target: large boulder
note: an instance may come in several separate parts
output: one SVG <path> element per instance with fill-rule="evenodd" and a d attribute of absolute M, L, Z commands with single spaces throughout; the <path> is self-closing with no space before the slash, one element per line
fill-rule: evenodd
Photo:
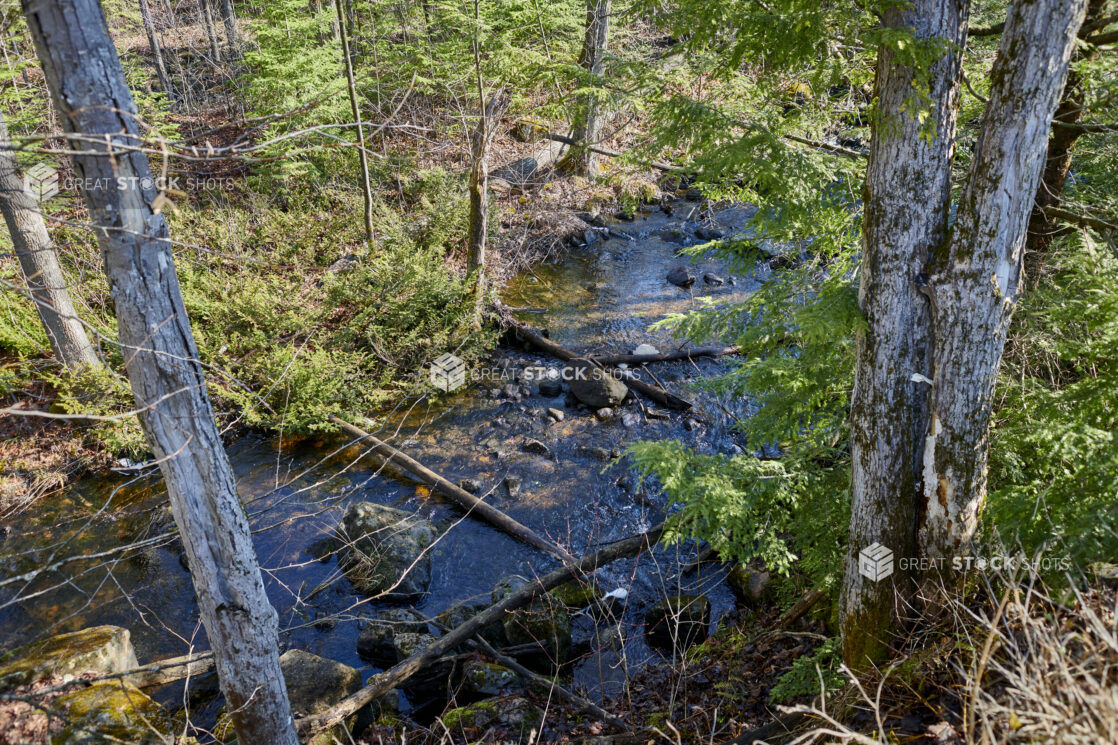
<path fill-rule="evenodd" d="M 123 742 L 132 745 L 163 745 L 171 740 L 168 736 L 173 726 L 170 716 L 153 700 L 133 685 L 122 681 L 102 681 L 64 694 L 53 701 L 51 708 L 65 714 L 65 729 L 51 737 L 51 745 L 98 745 Z"/>
<path fill-rule="evenodd" d="M 438 533 L 432 523 L 407 512 L 370 502 L 361 502 L 349 507 L 338 530 L 339 537 L 345 544 L 339 553 L 339 563 L 349 580 L 359 592 L 370 595 L 386 594 L 387 598 L 404 599 L 413 598 L 426 592 L 431 578 L 430 555 L 425 552 Z"/>
<path fill-rule="evenodd" d="M 525 686 L 525 681 L 520 675 L 508 668 L 497 664 L 489 663 L 478 660 L 471 660 L 466 662 L 462 669 L 461 678 L 462 688 L 468 693 L 480 697 L 488 697 L 502 695 Z"/>
<path fill-rule="evenodd" d="M 586 359 L 578 358 L 570 362 L 564 374 L 572 394 L 582 403 L 594 409 L 618 406 L 628 394 L 628 388 L 623 382 Z"/>
<path fill-rule="evenodd" d="M 56 636 L 15 649 L 0 655 L 0 693 L 52 676 L 93 672 L 105 674 L 121 672 L 138 666 L 129 631 L 120 627 L 104 625 Z"/>
<path fill-rule="evenodd" d="M 645 619 L 647 636 L 649 644 L 662 650 L 675 653 L 680 652 L 707 638 L 711 609 L 709 600 L 702 596 L 690 595 L 679 595 L 666 598 L 653 606 L 646 612 Z"/>

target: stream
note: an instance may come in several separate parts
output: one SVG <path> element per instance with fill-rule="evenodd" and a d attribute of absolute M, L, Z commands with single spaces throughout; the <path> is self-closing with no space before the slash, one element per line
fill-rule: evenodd
<path fill-rule="evenodd" d="M 656 377 L 670 390 L 696 403 L 692 412 L 666 412 L 655 403 L 636 404 L 633 393 L 606 422 L 568 395 L 541 397 L 534 382 L 521 389 L 511 376 L 530 365 L 561 369 L 563 362 L 529 349 L 501 347 L 485 372 L 471 371 L 472 384 L 434 406 L 425 401 L 393 414 L 377 434 L 450 480 L 475 479 L 493 505 L 577 555 L 651 527 L 665 517 L 668 499 L 652 484 L 640 483 L 626 463 L 613 460 L 630 441 L 675 438 L 708 453 L 756 449 L 731 428 L 735 418 L 750 415 L 748 402 L 693 389 L 689 384 L 725 370 L 731 361 L 705 358 L 653 365 Z M 363 621 L 387 606 L 366 601 L 340 573 L 336 559 L 318 560 L 307 549 L 332 532 L 349 504 L 367 500 L 417 513 L 435 523 L 443 534 L 433 549 L 431 587 L 416 608 L 430 617 L 466 598 L 487 598 L 495 584 L 508 574 L 535 576 L 558 566 L 555 560 L 511 538 L 416 485 L 381 473 L 360 444 L 337 437 L 311 441 L 249 435 L 227 448 L 249 513 L 269 595 L 279 614 L 283 649 L 298 648 L 356 667 L 366 678 L 378 670 L 358 657 L 355 644 Z M 159 537 L 171 523 L 157 474 L 87 478 L 18 515 L 0 534 L 0 578 L 6 580 L 47 567 L 33 578 L 0 585 L 0 636 L 6 649 L 49 635 L 100 624 L 128 627 L 141 663 L 206 648 L 189 575 L 175 543 Z M 540 265 L 514 278 L 502 291 L 506 305 L 534 309 L 517 315 L 528 324 L 548 330 L 551 340 L 578 352 L 628 353 L 641 343 L 672 351 L 679 343 L 648 326 L 666 314 L 692 309 L 704 295 L 720 302 L 744 299 L 771 270 L 763 261 L 719 287 L 703 282 L 707 272 L 729 281 L 732 272 L 722 260 L 676 256 L 681 240 L 694 246 L 696 226 L 731 234 L 742 231 L 753 211 L 743 206 L 723 207 L 702 222 L 684 219 L 697 203 L 678 202 L 675 217 L 648 207 L 633 220 L 597 230 L 590 246 L 569 249 L 558 263 Z M 685 544 L 614 563 L 597 574 L 602 590 L 626 590 L 621 649 L 587 653 L 574 668 L 575 684 L 596 698 L 617 693 L 627 671 L 660 656 L 643 640 L 643 611 L 666 594 L 702 593 L 712 602 L 712 627 L 735 603 L 716 564 L 679 576 L 679 565 L 695 557 L 695 545 Z M 690 292 L 665 281 L 671 269 L 686 265 L 698 279 Z M 593 621 L 585 614 L 575 620 L 575 639 L 593 634 Z M 521 451 L 526 437 L 546 443 L 550 456 Z M 181 705 L 181 688 L 171 685 L 156 698 Z M 49 567 L 65 557 L 97 554 L 98 558 Z M 546 413 L 549 407 L 564 412 L 558 423 Z M 147 540 L 139 549 L 119 551 L 120 546 Z"/>

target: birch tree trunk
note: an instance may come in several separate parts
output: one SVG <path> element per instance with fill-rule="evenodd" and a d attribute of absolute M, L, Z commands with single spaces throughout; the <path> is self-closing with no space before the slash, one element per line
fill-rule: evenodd
<path fill-rule="evenodd" d="M 64 276 L 35 196 L 27 191 L 12 146 L 5 119 L 0 113 L 0 207 L 9 230 L 18 261 L 55 357 L 69 369 L 76 370 L 83 367 L 97 368 L 102 366 L 74 309 Z"/>
<path fill-rule="evenodd" d="M 967 16 L 967 0 L 917 0 L 909 6 L 889 9 L 882 20 L 888 28 L 910 28 L 920 40 L 943 40 L 945 53 L 928 70 L 927 92 L 931 108 L 923 123 L 910 108 L 917 71 L 898 62 L 890 47 L 879 48 L 875 85 L 878 102 L 865 185 L 859 304 L 868 326 L 858 339 L 856 373 L 851 405 L 852 493 L 851 534 L 842 590 L 841 621 L 846 664 L 857 669 L 883 658 L 894 613 L 895 589 L 904 589 L 911 577 L 898 574 L 879 581 L 862 576 L 858 567 L 859 551 L 878 542 L 900 556 L 915 556 L 917 507 L 920 490 L 920 455 L 927 414 L 927 386 L 912 379 L 913 374 L 929 376 L 930 317 L 917 283 L 931 251 L 946 235 L 958 100 L 960 52 L 964 45 Z"/>
<path fill-rule="evenodd" d="M 119 336 L 142 427 L 159 462 L 191 572 L 200 611 L 214 655 L 220 683 L 239 743 L 298 744 L 278 655 L 277 614 L 267 599 L 245 516 L 215 422 L 195 344 L 177 280 L 167 225 L 153 206 L 156 194 L 145 154 L 134 149 L 141 143 L 134 103 L 98 0 L 23 0 L 23 8 L 51 95 L 66 131 L 84 137 L 72 160 L 99 241 L 118 320 Z"/>
<path fill-rule="evenodd" d="M 585 94 L 581 102 L 572 131 L 572 138 L 581 146 L 572 152 L 569 162 L 577 172 L 593 176 L 598 174 L 598 154 L 589 149 L 589 145 L 598 144 L 601 139 L 603 119 L 599 104 L 593 94 Z M 587 0 L 586 29 L 579 64 L 594 77 L 600 75 L 602 63 L 608 47 L 609 18 L 611 10 L 611 0 Z"/>
<path fill-rule="evenodd" d="M 951 235 L 929 264 L 935 340 L 933 349 L 934 377 L 930 423 L 924 447 L 922 522 L 919 537 L 922 554 L 932 557 L 951 557 L 969 549 L 986 496 L 988 439 L 993 390 L 1011 316 L 1019 295 L 1026 224 L 1043 166 L 1046 140 L 1087 4 L 1086 0 L 1015 0 L 1010 4 L 999 52 L 992 69 L 990 98 Z"/>
<path fill-rule="evenodd" d="M 148 0 L 139 0 L 142 22 L 149 41 L 149 46 L 153 55 L 157 74 L 162 89 L 172 104 L 175 100 L 175 96 L 164 61 L 161 45 L 153 23 Z"/>

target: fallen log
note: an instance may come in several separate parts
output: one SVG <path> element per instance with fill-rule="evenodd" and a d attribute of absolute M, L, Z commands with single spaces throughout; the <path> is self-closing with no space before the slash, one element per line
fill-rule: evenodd
<path fill-rule="evenodd" d="M 544 337 L 528 326 L 506 316 L 501 321 L 521 338 L 530 342 L 550 354 L 566 361 L 577 359 L 588 359 L 583 355 L 579 355 Z M 619 371 L 628 386 L 651 399 L 663 405 L 680 410 L 690 409 L 693 405 L 688 401 L 659 387 L 650 384 L 637 378 L 632 371 Z"/>
<path fill-rule="evenodd" d="M 574 147 L 584 147 L 592 152 L 611 157 L 621 157 L 624 153 L 597 145 L 583 145 L 571 137 L 553 133 L 549 133 L 544 136 L 551 141 L 562 143 Z M 679 165 L 655 160 L 650 161 L 638 160 L 639 164 L 667 172 L 684 172 L 686 169 Z"/>
<path fill-rule="evenodd" d="M 644 533 L 613 543 L 543 576 L 514 591 L 499 602 L 459 625 L 431 645 L 417 652 L 388 670 L 371 676 L 364 687 L 321 714 L 301 718 L 296 721 L 297 730 L 303 738 L 336 725 L 358 710 L 402 684 L 427 665 L 474 636 L 484 627 L 502 620 L 507 612 L 518 608 L 529 602 L 535 595 L 545 592 L 573 578 L 580 578 L 609 562 L 637 554 L 656 543 L 664 530 L 662 524 Z"/>
<path fill-rule="evenodd" d="M 509 535 L 564 562 L 574 562 L 574 557 L 556 544 L 544 538 L 519 522 L 444 478 L 404 453 L 367 432 L 331 414 L 329 420 L 351 435 L 369 442 L 374 450 L 388 461 L 400 465 L 434 490 L 454 501 L 462 507 Z"/>
<path fill-rule="evenodd" d="M 662 353 L 642 355 L 632 354 L 604 355 L 592 355 L 588 357 L 591 361 L 607 366 L 623 364 L 636 365 L 648 363 L 681 360 L 704 356 L 717 357 L 735 354 L 740 351 L 740 347 L 734 346 L 726 347 L 703 347 Z"/>

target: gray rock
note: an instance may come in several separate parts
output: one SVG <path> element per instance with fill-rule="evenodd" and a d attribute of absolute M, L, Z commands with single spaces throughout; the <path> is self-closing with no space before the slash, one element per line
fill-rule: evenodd
<path fill-rule="evenodd" d="M 431 523 L 407 512 L 370 502 L 362 502 L 350 506 L 338 531 L 339 537 L 346 545 L 339 553 L 339 564 L 358 592 L 373 595 L 391 590 L 390 598 L 410 598 L 425 593 L 430 582 L 430 553 L 423 553 L 436 537 L 437 531 Z"/>
<path fill-rule="evenodd" d="M 599 367 L 595 366 L 587 360 L 579 358 L 571 361 L 566 371 L 566 377 L 571 391 L 577 400 L 594 409 L 618 406 L 629 393 L 626 385 Z"/>
<path fill-rule="evenodd" d="M 354 668 L 301 650 L 293 649 L 280 656 L 280 663 L 293 712 L 297 715 L 311 715 L 321 713 L 361 688 L 361 673 Z"/>
<path fill-rule="evenodd" d="M 549 417 L 557 422 L 562 422 L 565 418 L 565 414 L 562 410 L 554 408 L 548 408 L 547 413 Z"/>
<path fill-rule="evenodd" d="M 636 412 L 628 411 L 623 411 L 621 417 L 621 423 L 627 428 L 632 428 L 638 426 L 640 423 L 640 416 Z"/>
<path fill-rule="evenodd" d="M 688 595 L 679 595 L 667 598 L 652 606 L 645 614 L 646 631 L 650 645 L 667 651 L 680 652 L 707 638 L 710 616 L 710 602 L 704 596 Z"/>
<path fill-rule="evenodd" d="M 551 452 L 550 448 L 540 440 L 532 438 L 528 438 L 521 446 L 521 450 L 528 453 L 546 456 L 550 456 Z"/>
<path fill-rule="evenodd" d="M 480 494 L 484 489 L 483 484 L 479 480 L 471 478 L 467 478 L 459 481 L 458 486 L 462 489 L 472 494 Z"/>
<path fill-rule="evenodd" d="M 723 231 L 715 228 L 704 227 L 700 227 L 695 230 L 696 237 L 702 240 L 708 241 L 721 239 L 724 235 Z"/>
<path fill-rule="evenodd" d="M 670 283 L 685 289 L 689 288 L 695 283 L 695 277 L 688 268 L 680 266 L 673 269 L 669 272 L 666 278 Z"/>
<path fill-rule="evenodd" d="M 608 407 L 599 408 L 595 413 L 596 418 L 600 421 L 607 421 L 613 418 L 614 414 L 614 410 Z"/>
<path fill-rule="evenodd" d="M 727 575 L 727 583 L 736 596 L 747 606 L 757 608 L 772 597 L 770 582 L 771 576 L 770 572 L 736 564 Z"/>
<path fill-rule="evenodd" d="M 357 644 L 357 652 L 361 658 L 383 666 L 393 664 L 395 660 L 395 636 L 400 633 L 424 633 L 427 629 L 427 622 L 412 609 L 388 609 L 369 621 L 367 626 L 360 632 Z"/>
<path fill-rule="evenodd" d="M 510 474 L 505 476 L 502 482 L 509 496 L 514 496 L 520 492 L 522 484 L 520 477 Z"/>
<path fill-rule="evenodd" d="M 462 668 L 462 687 L 468 692 L 478 696 L 490 697 L 506 694 L 515 689 L 524 687 L 525 682 L 518 674 L 503 666 L 478 660 L 469 660 Z"/>
<path fill-rule="evenodd" d="M 722 278 L 712 273 L 706 273 L 703 277 L 703 282 L 711 286 L 721 286 L 726 283 Z"/>

